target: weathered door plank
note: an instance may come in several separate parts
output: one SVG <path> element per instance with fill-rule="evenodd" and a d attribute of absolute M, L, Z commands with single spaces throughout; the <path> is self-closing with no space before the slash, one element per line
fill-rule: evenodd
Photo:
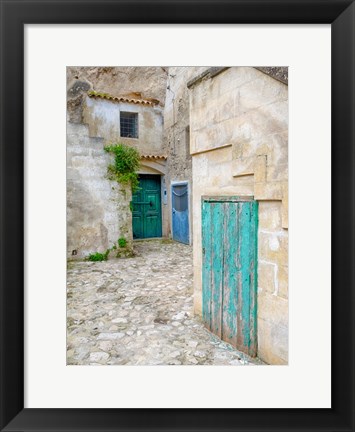
<path fill-rule="evenodd" d="M 250 286 L 249 290 L 250 294 L 250 319 L 249 330 L 250 334 L 249 355 L 253 356 L 257 356 L 257 255 L 258 257 L 257 248 L 258 218 L 258 203 L 255 201 L 250 203 L 251 209 L 250 241 L 252 242 L 249 252 L 250 256 L 249 260 L 250 264 L 249 270 L 250 278 Z"/>
<path fill-rule="evenodd" d="M 226 203 L 225 206 L 224 243 L 224 259 L 223 290 L 223 310 L 222 314 L 223 322 L 222 339 L 236 346 L 237 324 L 238 291 L 239 291 L 237 274 L 238 264 L 238 242 L 236 241 L 238 237 L 238 231 L 237 208 L 238 204 L 230 203 Z"/>
<path fill-rule="evenodd" d="M 250 334 L 249 330 L 250 326 L 250 253 L 250 203 L 241 204 L 240 220 L 239 243 L 239 248 L 241 280 L 240 295 L 239 294 L 240 302 L 239 301 L 240 309 L 240 325 L 238 333 L 238 340 L 237 340 L 239 349 L 245 352 L 249 352 L 250 338 Z"/>
<path fill-rule="evenodd" d="M 212 320 L 211 331 L 220 337 L 222 336 L 222 300 L 223 278 L 223 236 L 224 214 L 224 203 L 211 203 L 212 233 L 213 244 L 212 251 L 212 295 L 211 316 Z"/>
<path fill-rule="evenodd" d="M 212 249 L 211 245 L 212 240 L 211 219 L 211 212 L 210 205 L 204 201 L 202 203 L 202 261 L 203 259 L 202 268 L 202 283 L 203 289 L 202 298 L 203 306 L 202 304 L 203 317 L 203 321 L 205 326 L 210 330 L 211 330 L 211 284 L 212 282 L 211 277 L 212 273 L 211 260 L 211 253 Z"/>

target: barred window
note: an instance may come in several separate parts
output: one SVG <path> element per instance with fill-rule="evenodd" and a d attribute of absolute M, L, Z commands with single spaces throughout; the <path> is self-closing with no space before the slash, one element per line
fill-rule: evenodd
<path fill-rule="evenodd" d="M 138 138 L 138 113 L 124 112 L 120 112 L 120 136 L 123 137 L 134 138 Z"/>

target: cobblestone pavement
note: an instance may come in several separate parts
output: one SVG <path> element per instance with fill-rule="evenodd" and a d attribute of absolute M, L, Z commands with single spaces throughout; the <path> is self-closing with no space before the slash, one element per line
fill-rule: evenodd
<path fill-rule="evenodd" d="M 67 274 L 67 364 L 72 365 L 234 365 L 257 364 L 258 360 L 250 359 L 216 337 L 204 328 L 199 317 L 193 316 L 192 248 L 183 244 L 161 240 L 135 242 L 136 257 L 130 258 L 112 258 L 107 261 L 94 263 L 83 261 L 69 262 Z"/>

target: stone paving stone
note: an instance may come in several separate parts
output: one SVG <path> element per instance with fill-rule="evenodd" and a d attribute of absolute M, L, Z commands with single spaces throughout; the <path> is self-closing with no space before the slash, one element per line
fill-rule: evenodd
<path fill-rule="evenodd" d="M 136 256 L 129 258 L 113 258 L 103 262 L 72 261 L 68 263 L 67 278 L 67 365 L 232 365 L 261 364 L 257 359 L 252 359 L 236 350 L 205 329 L 199 317 L 193 315 L 193 284 L 192 247 L 179 243 L 156 240 L 134 242 Z"/>

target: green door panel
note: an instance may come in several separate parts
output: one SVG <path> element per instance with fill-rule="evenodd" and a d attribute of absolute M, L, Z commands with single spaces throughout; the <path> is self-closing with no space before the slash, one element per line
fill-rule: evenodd
<path fill-rule="evenodd" d="M 142 211 L 143 205 L 137 203 L 143 202 L 143 195 L 141 190 L 138 190 L 137 192 L 133 194 L 132 199 L 132 207 L 133 205 L 132 216 L 133 238 L 143 238 L 144 229 L 143 228 L 143 215 Z"/>
<path fill-rule="evenodd" d="M 162 237 L 161 197 L 161 183 L 160 176 L 156 175 L 143 175 L 139 177 L 139 190 L 133 194 L 132 200 L 133 208 L 132 212 L 133 234 L 133 238 L 137 239 L 157 237 Z"/>

